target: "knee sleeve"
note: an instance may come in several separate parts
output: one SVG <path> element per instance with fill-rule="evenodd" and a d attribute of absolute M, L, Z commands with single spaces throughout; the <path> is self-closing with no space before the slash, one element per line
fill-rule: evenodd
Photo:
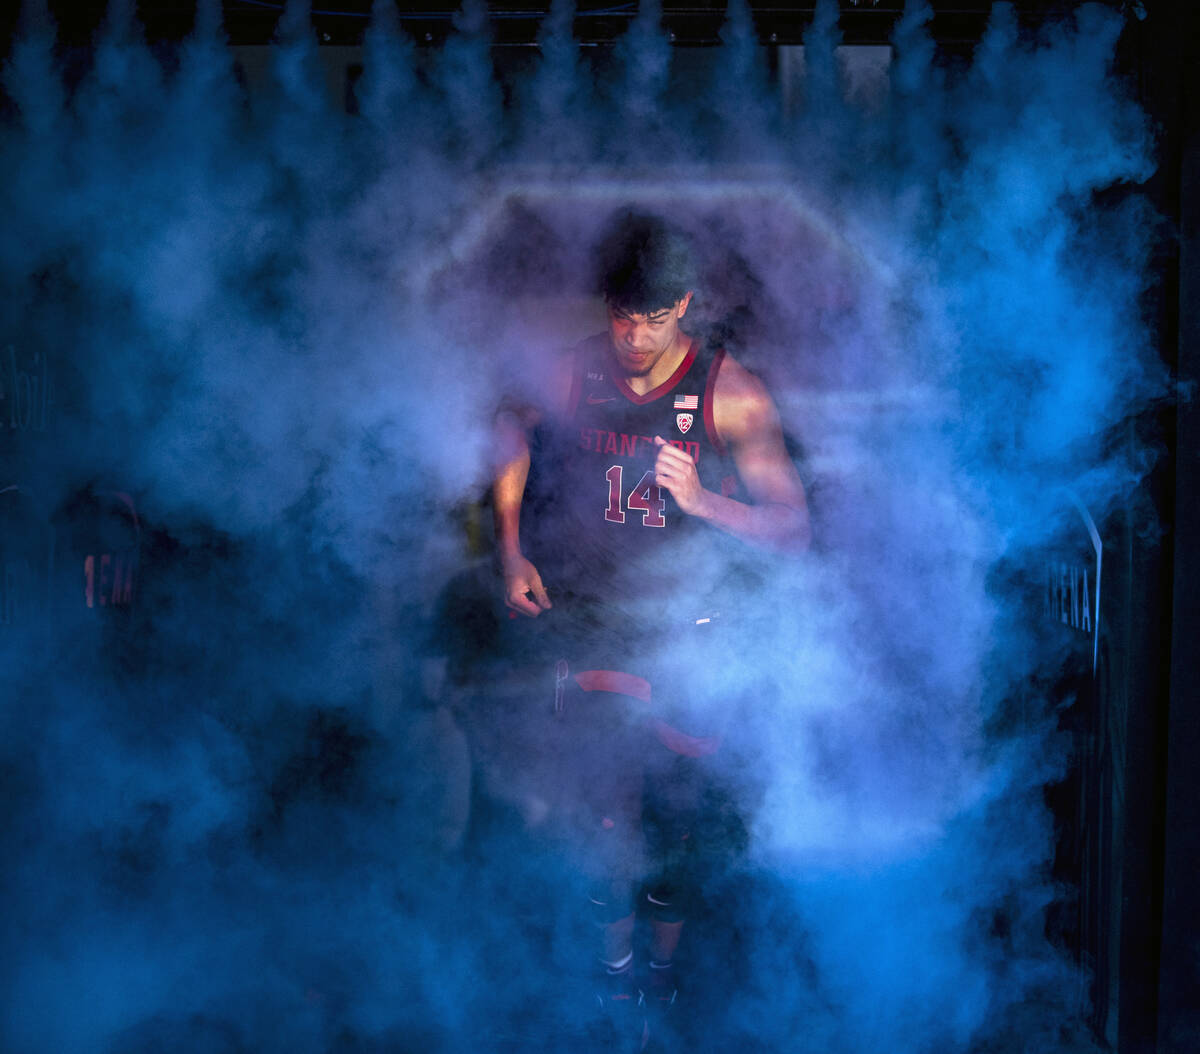
<path fill-rule="evenodd" d="M 666 923 L 682 922 L 688 915 L 692 904 L 695 881 L 695 863 L 690 832 L 683 829 L 676 831 L 666 844 L 661 845 L 658 860 L 659 868 L 655 876 L 647 885 L 643 894 L 643 907 L 654 920 Z"/>
<path fill-rule="evenodd" d="M 663 881 L 653 885 L 645 892 L 644 899 L 645 908 L 650 917 L 656 921 L 666 923 L 681 923 L 687 916 L 688 897 L 682 885 L 677 885 Z"/>
<path fill-rule="evenodd" d="M 627 917 L 635 911 L 633 883 L 616 881 L 594 889 L 588 893 L 588 901 L 593 920 L 598 926 L 607 926 Z"/>
<path fill-rule="evenodd" d="M 594 919 L 598 924 L 605 925 L 627 917 L 634 912 L 638 886 L 646 872 L 644 839 L 640 825 L 627 818 L 602 816 L 593 820 L 594 826 L 590 834 L 585 858 L 582 862 L 588 877 L 588 895 Z"/>

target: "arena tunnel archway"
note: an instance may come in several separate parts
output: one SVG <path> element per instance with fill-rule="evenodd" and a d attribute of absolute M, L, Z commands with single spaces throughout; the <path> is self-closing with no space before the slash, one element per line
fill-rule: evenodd
<path fill-rule="evenodd" d="M 518 372 L 539 367 L 540 356 L 566 347 L 606 326 L 604 303 L 595 288 L 590 252 L 601 226 L 617 211 L 626 207 L 663 215 L 687 231 L 696 247 L 700 289 L 688 316 L 695 336 L 722 343 L 747 367 L 764 377 L 777 401 L 794 457 L 803 465 L 807 485 L 827 488 L 855 467 L 854 437 L 864 417 L 936 414 L 936 395 L 918 378 L 900 384 L 893 369 L 904 336 L 895 329 L 896 307 L 906 295 L 899 271 L 865 231 L 808 195 L 798 173 L 784 166 L 687 168 L 648 175 L 597 167 L 562 171 L 534 166 L 502 170 L 468 206 L 455 234 L 409 283 L 415 299 L 434 303 L 453 300 L 461 337 Z"/>

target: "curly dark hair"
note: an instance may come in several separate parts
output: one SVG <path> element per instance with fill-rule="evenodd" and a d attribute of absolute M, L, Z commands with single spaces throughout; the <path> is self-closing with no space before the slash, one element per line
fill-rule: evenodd
<path fill-rule="evenodd" d="M 671 307 L 696 285 L 690 243 L 684 233 L 660 217 L 626 208 L 617 213 L 606 226 L 596 246 L 597 285 L 609 306 L 631 314 L 648 314 Z"/>

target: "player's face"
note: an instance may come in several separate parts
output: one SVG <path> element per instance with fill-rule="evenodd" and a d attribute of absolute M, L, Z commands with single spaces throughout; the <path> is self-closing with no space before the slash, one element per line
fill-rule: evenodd
<path fill-rule="evenodd" d="M 689 292 L 684 298 L 667 307 L 643 314 L 625 312 L 610 305 L 609 309 L 610 329 L 614 351 L 619 364 L 629 377 L 648 375 L 667 352 L 676 347 L 681 338 L 679 323 L 686 312 L 691 296 Z"/>

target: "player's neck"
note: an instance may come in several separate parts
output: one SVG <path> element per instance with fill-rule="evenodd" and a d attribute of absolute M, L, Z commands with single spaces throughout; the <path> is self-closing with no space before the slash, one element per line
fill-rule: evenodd
<path fill-rule="evenodd" d="M 691 338 L 679 331 L 677 338 L 647 374 L 638 376 L 625 376 L 625 382 L 631 391 L 638 395 L 644 395 L 658 387 L 672 376 L 684 359 L 691 345 Z"/>

